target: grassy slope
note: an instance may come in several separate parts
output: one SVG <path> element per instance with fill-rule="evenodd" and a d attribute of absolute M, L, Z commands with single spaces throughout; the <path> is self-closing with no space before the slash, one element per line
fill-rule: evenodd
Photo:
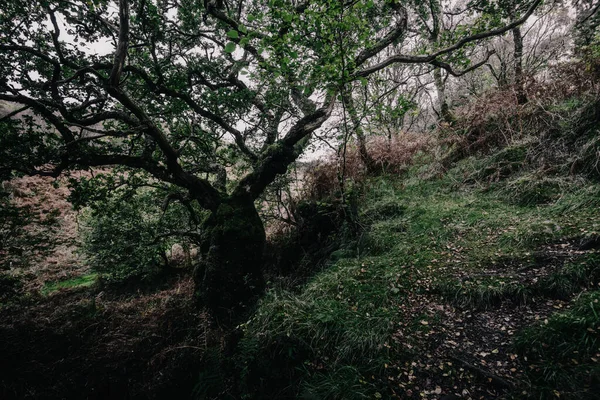
<path fill-rule="evenodd" d="M 441 178 L 424 180 L 417 166 L 403 179 L 386 177 L 371 181 L 361 207 L 361 219 L 367 228 L 359 244 L 361 256 L 340 260 L 314 278 L 298 294 L 272 289 L 247 325 L 239 362 L 250 386 L 246 390 L 254 397 L 349 398 L 439 398 L 441 394 L 455 394 L 465 398 L 496 398 L 500 396 L 543 398 L 587 398 L 592 398 L 590 373 L 598 377 L 599 325 L 598 308 L 585 308 L 585 299 L 573 306 L 570 300 L 580 292 L 596 288 L 600 274 L 599 258 L 594 251 L 578 251 L 581 239 L 600 232 L 600 185 L 562 177 L 560 185 L 531 184 L 531 177 L 517 176 L 511 181 L 483 188 L 463 183 L 506 156 L 463 160 Z M 268 387 L 275 379 L 285 382 L 280 388 Z M 547 348 L 556 345 L 562 349 L 560 354 Z M 551 315 L 556 311 L 566 311 L 568 316 Z M 574 334 L 563 338 L 562 329 Z M 260 376 L 265 384 L 256 383 L 256 375 Z M 598 302 L 596 291 L 589 296 Z"/>

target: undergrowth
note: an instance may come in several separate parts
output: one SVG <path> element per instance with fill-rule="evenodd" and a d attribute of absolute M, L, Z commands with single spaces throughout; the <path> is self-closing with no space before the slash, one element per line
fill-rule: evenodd
<path fill-rule="evenodd" d="M 600 290 L 582 294 L 573 304 L 570 310 L 557 314 L 538 325 L 527 329 L 520 333 L 515 342 L 519 353 L 528 363 L 528 376 L 534 388 L 536 398 L 593 399 L 597 398 L 600 385 Z"/>
<path fill-rule="evenodd" d="M 555 126 L 547 131 L 548 136 L 515 135 L 507 142 L 478 153 L 466 154 L 448 164 L 435 159 L 432 152 L 422 153 L 418 162 L 408 163 L 400 175 L 365 179 L 362 184 L 362 197 L 358 203 L 359 224 L 363 228 L 352 253 L 332 258 L 331 265 L 296 290 L 271 289 L 260 303 L 255 315 L 242 327 L 244 334 L 237 351 L 238 374 L 241 378 L 238 390 L 248 398 L 302 398 L 313 399 L 384 398 L 405 398 L 419 391 L 422 398 L 452 392 L 452 387 L 431 386 L 434 379 L 423 366 L 423 380 L 414 377 L 414 361 L 426 353 L 430 339 L 446 322 L 440 303 L 476 312 L 508 305 L 518 307 L 552 299 L 569 300 L 580 292 L 597 286 L 599 277 L 598 256 L 577 251 L 578 242 L 600 235 L 600 217 L 598 211 L 600 187 L 591 168 L 572 168 L 574 158 L 584 161 L 583 153 L 573 150 L 575 140 L 569 136 L 576 119 L 543 122 Z M 520 350 L 544 336 L 541 329 L 556 328 L 555 343 L 561 344 L 561 330 L 578 332 L 574 339 L 594 323 L 588 309 L 575 306 L 573 311 L 577 317 L 558 323 L 564 317 L 553 317 L 548 324 L 519 337 Z M 554 382 L 557 392 L 573 387 L 567 382 L 533 374 L 528 393 L 545 395 L 544 382 Z M 572 385 L 588 381 L 589 360 L 572 375 Z M 553 151 L 558 164 L 550 169 L 542 159 Z M 587 102 L 564 105 L 568 113 L 587 107 Z M 556 247 L 569 254 L 546 257 L 538 253 L 552 253 Z M 558 135 L 558 145 L 547 149 L 548 139 Z M 539 364 L 526 363 L 525 369 L 535 371 Z M 545 353 L 552 353 L 554 347 L 539 346 Z M 530 111 L 539 119 L 546 118 L 535 111 Z M 597 129 L 594 124 L 582 137 Z M 457 370 L 448 374 L 465 375 Z"/>

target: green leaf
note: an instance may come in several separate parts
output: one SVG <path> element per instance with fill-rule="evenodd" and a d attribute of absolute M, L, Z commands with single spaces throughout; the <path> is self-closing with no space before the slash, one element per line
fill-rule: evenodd
<path fill-rule="evenodd" d="M 238 27 L 238 31 L 244 33 L 244 34 L 247 33 L 247 28 L 243 25 L 240 24 Z"/>
<path fill-rule="evenodd" d="M 256 18 L 254 15 L 250 14 L 249 14 L 247 18 L 248 21 L 251 22 L 257 19 Z"/>
<path fill-rule="evenodd" d="M 234 30 L 231 30 L 227 32 L 227 36 L 230 38 L 234 39 L 239 38 L 239 34 L 238 31 Z"/>
<path fill-rule="evenodd" d="M 359 77 L 359 80 L 363 86 L 367 86 L 368 82 L 368 80 L 367 79 L 363 77 Z"/>
<path fill-rule="evenodd" d="M 240 47 L 244 48 L 249 42 L 249 38 L 247 37 L 245 37 L 241 39 L 239 43 Z"/>
<path fill-rule="evenodd" d="M 228 42 L 225 47 L 224 50 L 225 53 L 232 53 L 234 52 L 236 48 L 236 44 L 232 42 Z"/>

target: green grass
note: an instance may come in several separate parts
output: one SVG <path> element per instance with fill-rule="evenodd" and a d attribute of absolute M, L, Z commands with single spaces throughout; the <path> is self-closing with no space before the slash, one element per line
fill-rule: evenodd
<path fill-rule="evenodd" d="M 46 282 L 41 291 L 41 295 L 48 295 L 54 292 L 65 289 L 73 289 L 78 288 L 89 287 L 96 283 L 98 276 L 99 275 L 95 273 L 94 273 L 84 275 L 65 280 L 53 282 Z"/>
<path fill-rule="evenodd" d="M 529 366 L 527 375 L 533 385 L 531 398 L 540 398 L 587 399 L 596 399 L 600 388 L 600 291 L 595 291 L 582 295 L 572 306 L 570 310 L 558 314 L 536 326 L 527 329 L 520 333 L 515 342 L 517 350 L 522 358 L 527 360 Z"/>
<path fill-rule="evenodd" d="M 467 280 L 463 282 L 453 281 L 442 282 L 439 286 L 436 287 L 436 291 L 449 303 L 461 308 L 480 309 L 488 309 L 498 305 L 503 302 L 509 302 L 514 305 L 524 305 L 530 300 L 533 294 L 531 289 L 517 280 L 506 279 L 495 277 L 485 277 L 487 278 Z"/>
<path fill-rule="evenodd" d="M 535 287 L 537 291 L 545 296 L 562 299 L 567 299 L 583 290 L 597 288 L 600 281 L 600 256 L 597 254 L 592 254 L 579 259 L 565 264 L 561 270 L 555 272 L 550 275 L 539 280 Z"/>
<path fill-rule="evenodd" d="M 569 298 L 598 281 L 597 261 L 593 258 L 576 261 L 536 282 L 525 283 L 513 277 L 514 270 L 531 267 L 534 263 L 532 254 L 541 246 L 568 238 L 583 237 L 600 233 L 599 185 L 576 179 L 554 179 L 546 186 L 547 177 L 529 176 L 524 190 L 510 194 L 520 167 L 512 165 L 503 181 L 487 186 L 473 181 L 482 165 L 499 162 L 505 158 L 520 165 L 524 156 L 522 147 L 489 160 L 464 159 L 440 178 L 422 179 L 423 166 L 416 166 L 401 179 L 390 176 L 369 180 L 359 207 L 359 213 L 364 231 L 357 245 L 356 257 L 337 257 L 331 266 L 318 274 L 302 288 L 296 291 L 270 290 L 260 304 L 256 313 L 243 327 L 245 332 L 238 360 L 249 398 L 265 394 L 265 387 L 255 383 L 258 375 L 265 382 L 283 381 L 279 390 L 294 397 L 312 399 L 373 398 L 390 396 L 388 377 L 392 366 L 407 365 L 420 356 L 429 330 L 434 330 L 440 315 L 418 311 L 422 296 L 466 308 L 489 309 L 508 301 L 516 305 L 526 304 L 540 297 Z M 393 339 L 400 328 L 404 335 L 401 344 Z M 535 192 L 540 188 L 551 187 L 551 195 Z"/>

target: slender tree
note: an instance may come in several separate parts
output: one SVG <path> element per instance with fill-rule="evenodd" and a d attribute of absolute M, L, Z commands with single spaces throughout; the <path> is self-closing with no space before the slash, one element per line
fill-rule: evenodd
<path fill-rule="evenodd" d="M 524 104 L 528 101 L 525 89 L 525 84 L 523 68 L 523 36 L 520 26 L 514 26 L 511 30 L 513 40 L 514 50 L 513 54 L 514 56 L 514 67 L 515 89 L 518 104 Z M 507 13 L 511 22 L 515 20 L 518 16 L 519 10 L 518 12 L 517 4 L 513 1 L 509 1 L 507 5 Z"/>

